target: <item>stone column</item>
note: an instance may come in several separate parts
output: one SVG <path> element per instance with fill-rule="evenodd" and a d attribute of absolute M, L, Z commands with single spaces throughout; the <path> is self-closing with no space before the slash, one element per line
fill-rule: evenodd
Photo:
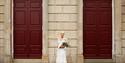
<path fill-rule="evenodd" d="M 11 22 L 10 23 L 11 19 L 11 14 L 10 16 L 11 10 L 10 11 L 11 5 L 11 3 L 10 5 L 11 1 L 12 0 L 4 0 L 4 7 L 5 5 L 4 10 L 4 21 L 5 19 L 4 24 L 4 63 L 11 63 L 12 57 L 12 53 L 11 48 L 12 50 L 11 43 L 11 38 L 10 33 L 11 35 L 11 29 L 10 31 L 11 27 L 11 24 L 10 26 Z"/>
<path fill-rule="evenodd" d="M 0 0 L 0 63 L 3 63 L 4 61 L 4 51 L 3 53 L 4 49 L 4 0 Z"/>
<path fill-rule="evenodd" d="M 42 31 L 43 29 L 43 36 L 42 34 L 43 38 L 42 36 L 43 41 L 41 42 L 43 43 L 42 47 L 43 45 L 42 50 L 42 62 L 44 63 L 48 63 L 48 0 L 42 0 L 43 2 L 42 6 L 43 10 L 42 15 L 43 15 L 42 19 L 43 18 L 42 22 L 43 20 L 43 26 Z"/>
<path fill-rule="evenodd" d="M 114 2 L 115 6 L 114 11 L 115 9 L 115 15 L 114 13 L 115 17 L 115 24 L 114 22 L 115 28 L 115 38 L 114 36 L 115 40 L 115 58 L 116 56 L 115 61 L 117 63 L 122 63 L 122 52 L 121 45 L 122 47 L 121 34 L 121 0 L 115 0 Z"/>
<path fill-rule="evenodd" d="M 83 12 L 84 14 L 83 9 L 83 0 L 78 0 L 78 5 L 79 3 L 78 8 L 78 25 L 79 23 L 78 28 L 78 52 L 77 59 L 77 63 L 84 63 L 84 58 L 83 51 L 84 53 L 83 48 L 83 42 L 84 44 L 83 39 Z"/>

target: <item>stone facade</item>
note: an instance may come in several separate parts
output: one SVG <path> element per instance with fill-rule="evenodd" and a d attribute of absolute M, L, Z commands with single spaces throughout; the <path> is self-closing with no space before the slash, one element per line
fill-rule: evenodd
<path fill-rule="evenodd" d="M 5 5 L 4 7 L 4 1 L 2 0 L 0 0 L 0 51 L 1 49 L 0 54 L 0 62 L 3 63 L 4 62 L 3 58 L 4 60 L 4 51 L 3 53 L 4 49 L 4 20 L 5 22 L 4 17 L 4 9 Z"/>
<path fill-rule="evenodd" d="M 83 60 L 84 58 L 82 54 L 83 54 L 83 42 L 82 29 L 83 23 L 82 25 L 83 19 L 83 0 L 43 0 L 43 38 L 43 52 L 42 63 L 55 63 L 55 59 L 56 49 L 57 45 L 56 40 L 58 32 L 63 31 L 65 31 L 66 35 L 65 33 L 66 36 L 69 40 L 71 47 L 67 49 L 67 54 L 68 60 L 72 60 L 73 61 L 68 61 L 68 63 L 83 63 Z M 12 31 L 13 29 L 13 18 L 12 20 L 13 12 L 13 0 L 0 0 L 0 63 L 18 63 L 19 60 L 17 60 L 13 59 L 13 39 L 12 41 L 13 35 Z M 113 58 L 114 62 L 119 63 L 124 63 L 125 61 L 123 60 L 125 56 L 125 0 L 113 0 Z M 25 63 L 26 59 L 23 62 Z M 37 62 L 36 59 L 35 61 Z M 22 61 L 21 59 L 20 61 Z M 40 61 L 39 59 L 38 61 Z"/>

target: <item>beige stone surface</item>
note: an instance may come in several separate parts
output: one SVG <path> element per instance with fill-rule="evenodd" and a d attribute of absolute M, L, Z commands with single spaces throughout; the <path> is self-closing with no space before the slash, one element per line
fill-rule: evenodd
<path fill-rule="evenodd" d="M 122 30 L 125 30 L 125 23 L 122 23 Z"/>
<path fill-rule="evenodd" d="M 49 52 L 48 50 L 49 54 L 50 55 L 55 55 L 56 51 L 56 48 L 48 48 Z"/>
<path fill-rule="evenodd" d="M 14 63 L 42 63 L 42 60 L 40 59 L 14 59 Z"/>
<path fill-rule="evenodd" d="M 58 26 L 54 28 L 51 28 L 51 29 L 69 29 L 72 30 L 74 26 L 74 29 L 77 29 L 75 28 L 76 27 L 74 23 L 72 24 L 65 23 L 64 25 L 63 23 L 59 24 L 57 23 Z M 65 36 L 69 41 L 70 39 L 67 38 L 77 38 L 77 31 L 64 31 L 65 32 Z M 49 31 L 49 38 L 57 38 L 59 34 L 59 31 Z M 60 26 L 60 28 L 56 28 Z M 51 27 L 55 25 L 52 25 Z M 66 27 L 66 26 L 68 26 Z M 61 25 L 61 26 L 60 25 Z M 63 26 L 62 25 L 63 25 Z M 71 26 L 70 26 L 71 25 Z M 61 26 L 62 26 L 62 27 Z"/>
<path fill-rule="evenodd" d="M 0 48 L 4 46 L 4 39 L 2 38 L 0 38 Z"/>
<path fill-rule="evenodd" d="M 122 6 L 122 13 L 125 13 L 125 7 Z"/>
<path fill-rule="evenodd" d="M 4 31 L 0 31 L 0 38 L 4 38 Z"/>
<path fill-rule="evenodd" d="M 57 0 L 48 0 L 48 4 L 55 4 L 55 1 Z"/>
<path fill-rule="evenodd" d="M 61 13 L 63 8 L 62 6 L 48 6 L 49 13 Z"/>
<path fill-rule="evenodd" d="M 0 23 L 0 30 L 3 30 L 4 28 L 4 23 Z"/>
<path fill-rule="evenodd" d="M 125 15 L 122 15 L 122 22 L 124 22 L 125 24 Z"/>
<path fill-rule="evenodd" d="M 122 47 L 125 47 L 125 40 L 122 40 Z"/>
<path fill-rule="evenodd" d="M 43 55 L 42 58 L 42 63 L 49 63 L 49 59 L 48 55 Z"/>
<path fill-rule="evenodd" d="M 115 62 L 118 63 L 124 63 L 123 60 L 124 62 L 123 58 L 123 55 L 116 55 L 116 59 Z"/>
<path fill-rule="evenodd" d="M 61 12 L 66 13 L 78 13 L 77 10 L 77 6 L 63 6 L 63 11 Z"/>
<path fill-rule="evenodd" d="M 125 47 L 123 47 L 122 50 L 122 54 L 125 55 Z"/>
<path fill-rule="evenodd" d="M 77 0 L 49 0 L 49 4 L 62 4 L 60 5 L 66 4 L 70 5 L 71 4 L 72 5 L 76 5 L 77 4 Z"/>
<path fill-rule="evenodd" d="M 120 0 L 122 1 L 122 5 L 125 5 L 125 0 Z"/>
<path fill-rule="evenodd" d="M 66 49 L 67 55 L 68 56 L 69 55 L 74 56 L 72 55 L 77 55 L 77 48 L 73 47 L 69 47 Z"/>
<path fill-rule="evenodd" d="M 77 21 L 77 14 L 49 14 L 49 21 Z"/>
<path fill-rule="evenodd" d="M 48 40 L 48 43 L 49 47 L 57 47 L 57 40 Z"/>
<path fill-rule="evenodd" d="M 56 4 L 69 4 L 69 0 L 56 0 L 55 3 Z"/>
<path fill-rule="evenodd" d="M 58 29 L 62 30 L 60 29 L 65 30 L 76 30 L 77 28 L 77 24 L 75 23 L 69 23 L 71 24 L 67 23 L 49 23 L 49 29 L 53 29 L 60 30 Z M 54 36 L 55 36 L 55 35 L 54 34 Z"/>
<path fill-rule="evenodd" d="M 122 31 L 122 38 L 125 38 L 125 31 Z"/>
<path fill-rule="evenodd" d="M 4 6 L 0 6 L 0 13 L 4 13 Z"/>
<path fill-rule="evenodd" d="M 57 40 L 50 39 L 49 42 L 49 47 L 57 47 Z M 78 44 L 77 40 L 69 40 L 68 44 L 72 47 L 77 47 L 78 46 L 77 42 Z"/>
<path fill-rule="evenodd" d="M 50 56 L 49 54 L 49 63 L 56 63 L 56 55 L 51 54 Z"/>
<path fill-rule="evenodd" d="M 0 14 L 0 21 L 4 21 L 4 14 Z"/>
<path fill-rule="evenodd" d="M 82 54 L 78 54 L 77 59 L 77 63 L 84 63 L 84 56 Z"/>
<path fill-rule="evenodd" d="M 0 0 L 0 5 L 4 5 L 4 0 Z"/>
<path fill-rule="evenodd" d="M 116 49 L 115 52 L 116 55 L 121 55 L 122 53 L 122 44 L 121 40 L 115 41 L 116 42 L 115 45 L 116 43 L 115 48 Z"/>
<path fill-rule="evenodd" d="M 77 6 L 49 6 L 49 13 L 77 13 Z"/>

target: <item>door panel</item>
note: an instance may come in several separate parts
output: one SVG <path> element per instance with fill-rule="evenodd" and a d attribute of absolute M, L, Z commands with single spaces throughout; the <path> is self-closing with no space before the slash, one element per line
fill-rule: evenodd
<path fill-rule="evenodd" d="M 26 59 L 30 58 L 28 59 L 33 58 L 41 58 L 42 56 L 42 5 L 41 7 L 42 3 L 41 1 L 43 0 L 14 0 L 14 58 L 28 58 Z"/>
<path fill-rule="evenodd" d="M 83 45 L 84 49 L 84 55 L 86 59 L 111 59 L 112 57 L 112 0 L 84 0 L 83 16 L 83 36 L 84 36 L 83 40 L 84 44 L 83 43 L 84 47 Z"/>

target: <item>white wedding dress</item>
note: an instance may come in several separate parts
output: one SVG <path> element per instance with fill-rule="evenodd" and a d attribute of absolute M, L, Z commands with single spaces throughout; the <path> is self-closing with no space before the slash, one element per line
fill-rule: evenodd
<path fill-rule="evenodd" d="M 66 56 L 66 47 L 64 48 L 58 48 L 61 46 L 63 42 L 66 42 L 65 38 L 61 39 L 63 40 L 58 39 L 58 45 L 56 57 L 56 63 L 67 63 Z"/>

